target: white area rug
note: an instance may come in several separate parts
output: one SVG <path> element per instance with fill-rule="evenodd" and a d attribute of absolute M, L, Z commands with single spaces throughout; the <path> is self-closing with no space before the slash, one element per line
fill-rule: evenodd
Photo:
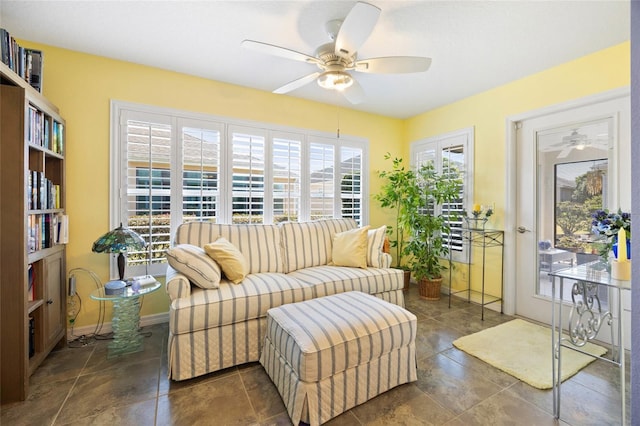
<path fill-rule="evenodd" d="M 539 389 L 550 389 L 552 385 L 551 329 L 519 319 L 511 321 L 458 339 L 453 342 L 454 346 L 525 382 Z M 562 382 L 596 359 L 564 347 L 562 347 Z M 600 346 L 589 343 L 580 349 L 598 356 L 605 354 L 607 350 Z"/>

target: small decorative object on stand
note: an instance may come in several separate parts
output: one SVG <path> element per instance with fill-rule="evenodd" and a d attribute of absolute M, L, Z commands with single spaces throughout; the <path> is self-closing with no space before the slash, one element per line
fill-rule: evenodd
<path fill-rule="evenodd" d="M 612 262 L 611 274 L 612 278 L 620 280 L 625 280 L 627 281 L 631 279 L 631 263 L 627 255 L 627 247 L 626 232 L 624 228 L 620 228 L 618 235 L 618 243 L 619 247 L 616 254 L 616 258 Z"/>
<path fill-rule="evenodd" d="M 474 204 L 470 216 L 465 209 L 463 210 L 464 218 L 467 229 L 480 230 L 484 230 L 487 221 L 489 217 L 493 215 L 494 211 L 493 206 L 487 206 L 478 204 Z"/>

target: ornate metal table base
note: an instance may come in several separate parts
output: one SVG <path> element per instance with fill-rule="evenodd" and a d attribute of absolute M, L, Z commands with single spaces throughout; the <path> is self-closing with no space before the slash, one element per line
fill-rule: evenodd
<path fill-rule="evenodd" d="M 553 277 L 552 284 L 552 325 L 551 329 L 552 343 L 553 405 L 554 416 L 560 419 L 561 383 L 561 347 L 565 347 L 614 364 L 620 368 L 621 422 L 625 424 L 626 409 L 625 372 L 622 309 L 622 290 L 630 291 L 630 281 L 613 280 L 603 265 L 597 261 L 571 268 L 550 272 L 548 276 Z M 611 328 L 611 359 L 590 354 L 581 349 L 587 343 L 596 338 L 605 323 Z M 571 292 L 572 304 L 569 316 L 568 328 L 569 338 L 563 338 L 562 327 L 563 293 L 565 279 L 574 281 Z M 609 292 L 609 297 L 614 291 L 617 295 L 617 304 L 614 317 L 612 310 L 603 310 L 598 291 L 602 288 Z M 559 297 L 556 297 L 556 278 L 560 279 Z M 617 333 L 614 333 L 614 325 L 617 321 Z M 556 322 L 556 304 L 557 308 L 558 319 Z"/>
<path fill-rule="evenodd" d="M 615 355 L 613 337 L 613 317 L 610 311 L 603 311 L 598 292 L 600 285 L 585 281 L 579 281 L 573 284 L 571 295 L 573 304 L 569 316 L 569 338 L 572 344 L 578 347 L 582 347 L 590 340 L 594 339 L 598 334 L 604 322 L 611 327 L 611 334 L 612 356 Z"/>

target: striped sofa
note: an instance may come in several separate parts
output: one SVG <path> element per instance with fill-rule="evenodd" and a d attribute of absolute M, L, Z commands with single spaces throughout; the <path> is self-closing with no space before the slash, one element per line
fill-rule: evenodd
<path fill-rule="evenodd" d="M 268 309 L 286 304 L 349 291 L 359 291 L 404 307 L 403 284 L 403 272 L 389 267 L 392 258 L 386 253 L 382 253 L 383 238 L 378 242 L 369 240 L 369 263 L 379 267 L 360 268 L 332 266 L 332 244 L 334 234 L 358 227 L 353 219 L 329 219 L 303 223 L 285 223 L 277 225 L 227 225 L 208 222 L 188 222 L 179 226 L 174 239 L 174 245 L 186 244 L 203 247 L 221 236 L 237 247 L 249 264 L 249 273 L 238 285 L 222 279 L 218 288 L 202 288 L 193 284 L 185 275 L 168 265 L 166 280 L 166 291 L 170 298 L 170 315 L 168 349 L 169 365 L 169 377 L 174 380 L 183 380 L 260 359 L 266 331 L 266 313 Z"/>

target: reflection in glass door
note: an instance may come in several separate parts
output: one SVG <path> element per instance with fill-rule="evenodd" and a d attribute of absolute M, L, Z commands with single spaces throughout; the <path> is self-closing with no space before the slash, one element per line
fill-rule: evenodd
<path fill-rule="evenodd" d="M 608 155 L 611 138 L 613 122 L 612 118 L 607 118 L 588 122 L 544 130 L 537 133 L 538 167 L 538 277 L 536 295 L 544 297 L 551 297 L 551 284 L 548 276 L 549 272 L 579 264 L 598 260 L 598 249 L 602 243 L 591 231 L 593 212 L 607 207 Z"/>

